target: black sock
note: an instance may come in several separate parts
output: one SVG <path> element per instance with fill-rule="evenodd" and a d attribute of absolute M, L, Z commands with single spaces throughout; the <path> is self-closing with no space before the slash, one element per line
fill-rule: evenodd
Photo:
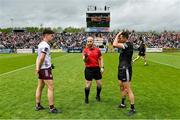
<path fill-rule="evenodd" d="M 86 87 L 85 90 L 85 96 L 87 100 L 89 96 L 90 88 Z"/>
<path fill-rule="evenodd" d="M 122 102 L 120 103 L 125 104 L 125 99 L 127 98 L 123 97 L 122 100 Z"/>
<path fill-rule="evenodd" d="M 135 109 L 134 104 L 131 104 L 131 109 Z"/>
<path fill-rule="evenodd" d="M 54 108 L 54 105 L 51 105 L 49 106 L 51 110 L 52 109 Z"/>
<path fill-rule="evenodd" d="M 39 103 L 36 104 L 37 106 L 41 106 L 41 104 Z"/>
<path fill-rule="evenodd" d="M 100 96 L 101 90 L 101 86 L 97 86 L 97 96 Z"/>

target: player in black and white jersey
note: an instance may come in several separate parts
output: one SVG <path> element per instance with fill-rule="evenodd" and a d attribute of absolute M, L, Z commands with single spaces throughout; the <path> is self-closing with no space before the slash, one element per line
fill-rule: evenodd
<path fill-rule="evenodd" d="M 142 38 L 143 37 L 138 38 L 140 39 L 140 45 L 138 49 L 139 52 L 137 57 L 133 60 L 133 63 L 138 60 L 138 59 L 142 57 L 144 60 L 144 65 L 147 65 L 146 54 L 145 55 L 146 50 L 146 46 Z"/>
<path fill-rule="evenodd" d="M 117 34 L 113 43 L 113 46 L 117 48 L 121 48 L 122 50 L 119 57 L 118 75 L 119 86 L 120 86 L 121 91 L 122 101 L 120 105 L 119 106 L 120 108 L 124 108 L 126 107 L 125 103 L 125 99 L 127 93 L 128 94 L 130 102 L 131 105 L 130 110 L 128 114 L 131 115 L 135 113 L 134 100 L 134 95 L 132 90 L 131 87 L 132 69 L 131 60 L 132 62 L 133 48 L 133 44 L 128 41 L 128 32 L 121 32 Z"/>

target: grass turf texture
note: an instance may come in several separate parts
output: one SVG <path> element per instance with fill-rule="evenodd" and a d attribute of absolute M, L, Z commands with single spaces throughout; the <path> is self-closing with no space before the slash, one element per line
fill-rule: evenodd
<path fill-rule="evenodd" d="M 82 60 L 81 54 L 63 54 L 57 53 L 52 55 L 52 61 L 55 65 L 55 69 L 53 71 L 55 87 L 55 106 L 62 109 L 63 113 L 54 115 L 48 113 L 48 104 L 46 94 L 46 88 L 44 89 L 42 99 L 42 105 L 46 107 L 46 109 L 38 112 L 34 110 L 35 100 L 35 92 L 37 84 L 37 77 L 34 73 L 35 66 L 34 65 L 36 57 L 36 54 L 0 54 L 0 109 L 0 119 L 11 118 L 15 119 L 26 118 L 56 119 L 60 118 L 65 119 L 89 119 L 87 118 L 96 119 L 124 119 L 128 118 L 133 119 L 145 119 L 149 118 L 154 119 L 165 119 L 180 118 L 180 102 L 179 104 L 180 96 L 180 83 L 179 79 L 180 75 L 180 53 L 151 53 L 147 54 L 149 66 L 144 66 L 143 60 L 139 60 L 133 64 L 133 75 L 132 86 L 135 96 L 135 105 L 137 112 L 134 116 L 128 117 L 127 115 L 129 108 L 129 101 L 127 98 L 126 102 L 128 106 L 127 109 L 122 110 L 117 108 L 120 102 L 120 95 L 117 77 L 118 55 L 119 54 L 113 53 L 104 54 L 105 71 L 103 78 L 102 100 L 100 103 L 95 101 L 96 91 L 96 85 L 94 80 L 93 82 L 89 98 L 90 102 L 87 106 L 84 103 L 84 64 Z M 24 67 L 27 68 L 17 70 Z M 14 72 L 9 72 L 14 70 Z"/>

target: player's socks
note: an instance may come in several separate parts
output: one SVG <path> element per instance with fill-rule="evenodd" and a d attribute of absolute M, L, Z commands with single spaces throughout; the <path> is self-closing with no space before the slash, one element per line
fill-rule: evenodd
<path fill-rule="evenodd" d="M 135 109 L 134 104 L 131 104 L 131 109 Z"/>
<path fill-rule="evenodd" d="M 124 96 L 121 101 L 121 104 L 117 107 L 122 108 L 126 108 L 125 101 L 126 98 Z"/>
<path fill-rule="evenodd" d="M 36 106 L 41 106 L 41 104 L 39 103 L 37 103 Z"/>
<path fill-rule="evenodd" d="M 126 105 L 125 104 L 125 101 L 126 99 L 127 98 L 123 97 L 121 103 L 122 104 Z"/>
<path fill-rule="evenodd" d="M 54 108 L 54 105 L 50 105 L 49 108 L 52 109 Z"/>

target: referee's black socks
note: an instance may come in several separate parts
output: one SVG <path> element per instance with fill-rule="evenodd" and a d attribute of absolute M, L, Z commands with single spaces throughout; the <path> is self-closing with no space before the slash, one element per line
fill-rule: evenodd
<path fill-rule="evenodd" d="M 89 87 L 85 87 L 85 96 L 88 100 L 89 92 L 90 92 L 90 88 Z"/>
<path fill-rule="evenodd" d="M 101 88 L 102 90 L 101 86 L 97 86 L 97 96 L 99 97 L 101 92 Z"/>

